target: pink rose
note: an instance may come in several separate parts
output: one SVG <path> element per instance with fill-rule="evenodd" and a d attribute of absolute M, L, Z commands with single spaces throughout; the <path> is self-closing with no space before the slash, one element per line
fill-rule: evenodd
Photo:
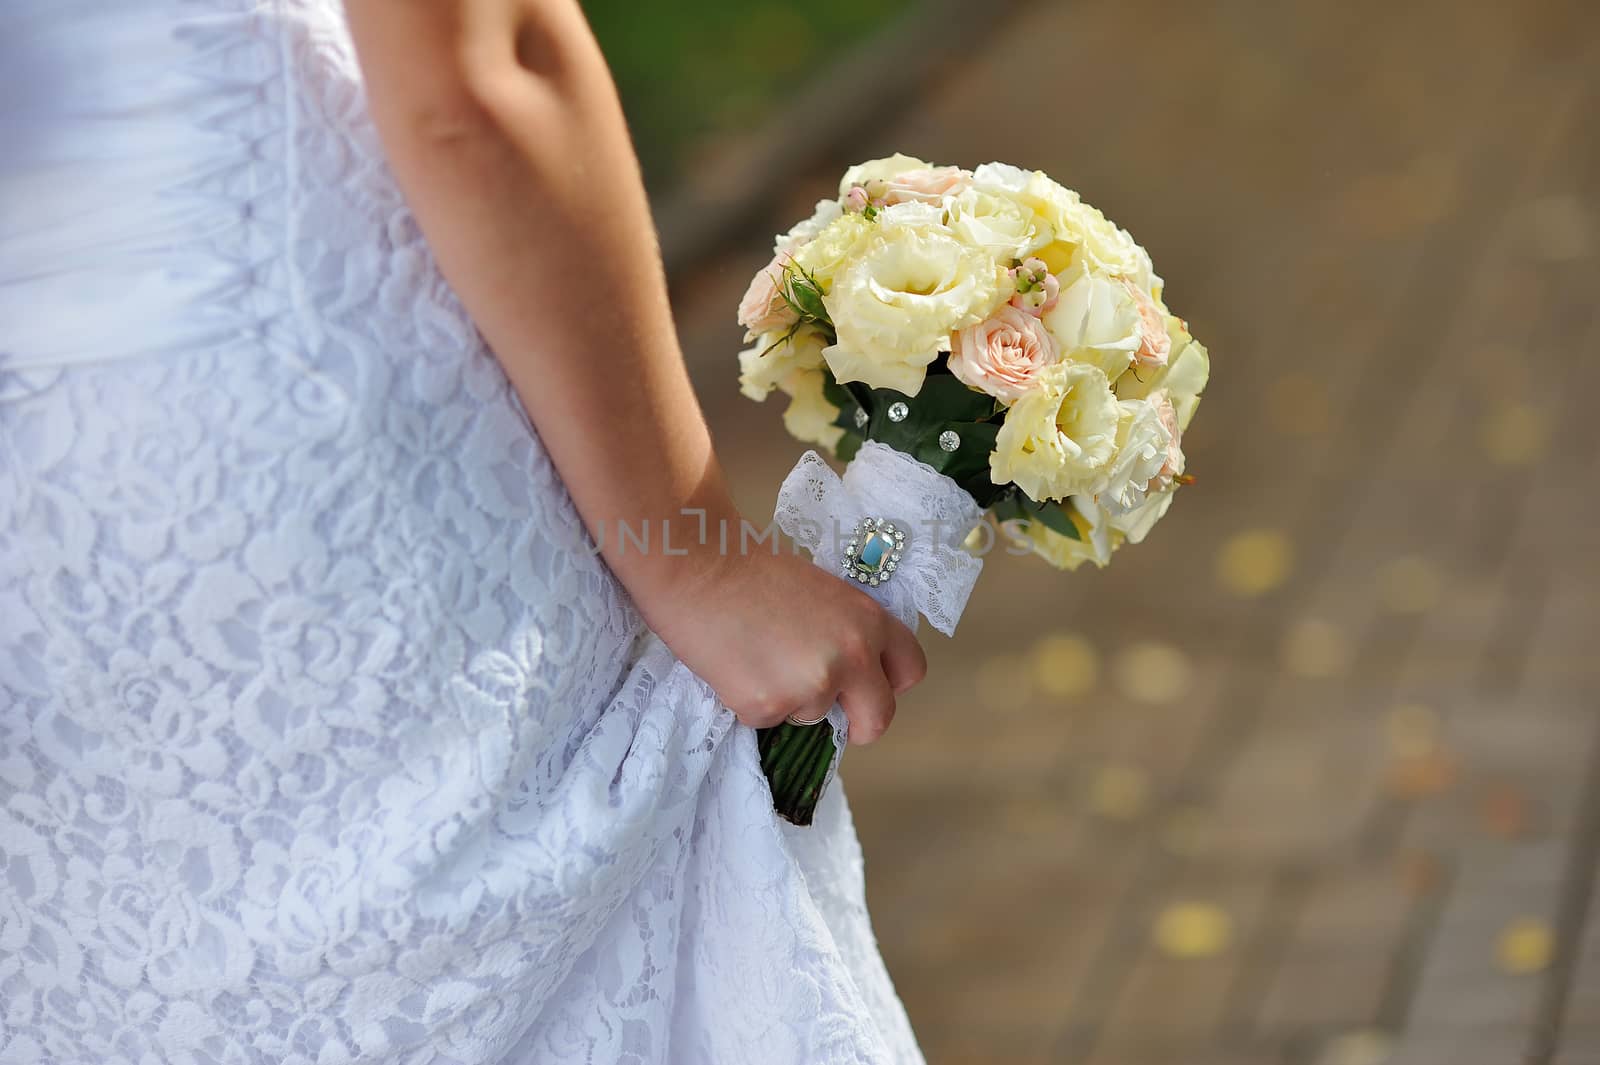
<path fill-rule="evenodd" d="M 1141 287 L 1124 278 L 1123 283 L 1134 300 L 1139 318 L 1140 345 L 1134 356 L 1134 362 L 1142 368 L 1158 368 L 1166 365 L 1170 351 L 1171 341 L 1166 329 L 1163 313 L 1150 295 Z"/>
<path fill-rule="evenodd" d="M 970 174 L 958 167 L 952 166 L 914 169 L 900 173 L 886 183 L 883 197 L 888 205 L 910 201 L 938 204 L 947 195 L 966 185 L 970 180 Z"/>
<path fill-rule="evenodd" d="M 794 310 L 783 297 L 781 288 L 784 270 L 791 258 L 787 252 L 779 252 L 768 266 L 755 275 L 739 305 L 737 321 L 748 330 L 747 340 L 760 334 L 788 328 L 797 320 Z"/>
<path fill-rule="evenodd" d="M 948 367 L 959 380 L 1008 404 L 1014 402 L 1030 389 L 1036 376 L 1047 367 L 1059 361 L 1054 341 L 1039 319 L 1006 303 L 989 319 L 961 330 L 953 335 Z"/>

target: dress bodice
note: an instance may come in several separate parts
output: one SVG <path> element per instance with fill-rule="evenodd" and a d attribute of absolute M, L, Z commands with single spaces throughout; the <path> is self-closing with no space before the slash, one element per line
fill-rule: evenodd
<path fill-rule="evenodd" d="M 289 288 L 284 259 L 289 190 L 284 180 L 292 124 L 283 89 L 288 12 L 253 0 L 8 0 L 0 25 L 0 247 L 0 366 L 13 369 L 190 349 L 266 330 L 285 310 Z"/>

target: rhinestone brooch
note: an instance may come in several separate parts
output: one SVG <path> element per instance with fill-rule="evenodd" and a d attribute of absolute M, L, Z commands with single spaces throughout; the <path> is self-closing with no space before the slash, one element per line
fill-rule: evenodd
<path fill-rule="evenodd" d="M 938 444 L 943 451 L 952 453 L 958 450 L 960 443 L 960 437 L 954 430 L 946 430 L 939 435 L 938 440 Z"/>
<path fill-rule="evenodd" d="M 909 413 L 909 407 L 904 401 L 897 401 L 888 406 L 887 415 L 890 420 L 897 423 L 905 420 Z"/>
<path fill-rule="evenodd" d="M 846 548 L 842 562 L 843 576 L 874 588 L 893 576 L 901 559 L 905 543 L 905 532 L 890 520 L 869 517 L 863 519 L 856 527 Z"/>
<path fill-rule="evenodd" d="M 858 407 L 853 416 L 854 423 L 857 428 L 864 428 L 867 424 L 869 420 L 869 416 L 864 409 Z"/>

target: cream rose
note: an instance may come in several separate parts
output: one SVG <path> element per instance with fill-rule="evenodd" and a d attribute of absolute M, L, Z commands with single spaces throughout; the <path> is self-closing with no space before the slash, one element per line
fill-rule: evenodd
<path fill-rule="evenodd" d="M 1209 377 L 1209 357 L 1206 348 L 1191 337 L 1180 319 L 1168 315 L 1165 328 L 1172 339 L 1172 350 L 1166 365 L 1152 372 L 1140 370 L 1126 374 L 1117 381 L 1116 388 L 1119 399 L 1145 399 L 1160 391 L 1165 392 L 1174 410 L 1176 424 L 1181 431 L 1187 429 Z"/>
<path fill-rule="evenodd" d="M 1000 259 L 1023 259 L 1052 241 L 1052 232 L 1047 223 L 1026 204 L 1012 196 L 981 187 L 968 187 L 948 201 L 946 206 L 950 229 L 967 242 L 984 248 Z"/>
<path fill-rule="evenodd" d="M 786 341 L 782 332 L 759 335 L 754 346 L 739 353 L 741 392 L 750 399 L 762 401 L 797 370 L 818 370 L 823 364 L 823 352 L 827 341 L 814 329 L 804 328 Z"/>
<path fill-rule="evenodd" d="M 833 423 L 841 411 L 828 400 L 824 393 L 824 373 L 819 369 L 800 368 L 793 371 L 779 387 L 792 398 L 783 415 L 785 427 L 797 439 L 822 446 L 832 453 L 845 431 Z"/>
<path fill-rule="evenodd" d="M 1066 359 L 1096 366 L 1113 382 L 1117 382 L 1132 363 L 1142 341 L 1141 320 L 1137 305 L 1125 286 L 1118 281 L 1084 274 L 1080 271 L 1074 279 L 1065 278 L 1055 307 L 1043 314 L 1042 319 Z"/>
<path fill-rule="evenodd" d="M 1085 363 L 1057 363 L 1038 374 L 1034 387 L 1012 405 L 1000 429 L 990 461 L 992 481 L 997 484 L 1015 483 L 1033 500 L 1061 499 L 1079 494 L 1094 496 L 1104 484 L 1107 467 L 1115 453 L 1115 444 L 1121 411 L 1104 372 Z"/>
<path fill-rule="evenodd" d="M 745 340 L 754 339 L 758 334 L 784 330 L 796 321 L 798 315 L 783 297 L 784 269 L 791 260 L 790 253 L 781 251 L 776 254 L 769 264 L 755 275 L 739 305 L 737 321 L 747 329 Z"/>
<path fill-rule="evenodd" d="M 835 273 L 823 302 L 836 329 L 837 343 L 823 353 L 839 382 L 861 381 L 873 387 L 893 389 L 912 396 L 920 390 L 926 368 L 949 343 L 949 334 L 986 317 L 1001 299 L 1003 271 L 995 261 L 938 226 L 881 225 Z"/>
<path fill-rule="evenodd" d="M 986 393 L 1007 404 L 1013 403 L 1029 390 L 1041 371 L 1059 360 L 1059 353 L 1052 338 L 1036 317 L 1005 303 L 988 319 L 960 330 L 953 335 L 948 365 L 952 373 L 968 386 Z"/>

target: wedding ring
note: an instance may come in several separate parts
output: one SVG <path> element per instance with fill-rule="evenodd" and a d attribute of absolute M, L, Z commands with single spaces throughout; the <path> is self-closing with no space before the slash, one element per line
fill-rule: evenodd
<path fill-rule="evenodd" d="M 827 718 L 826 711 L 823 715 L 815 719 L 802 719 L 793 714 L 788 715 L 786 719 L 790 724 L 803 727 L 816 725 Z"/>

